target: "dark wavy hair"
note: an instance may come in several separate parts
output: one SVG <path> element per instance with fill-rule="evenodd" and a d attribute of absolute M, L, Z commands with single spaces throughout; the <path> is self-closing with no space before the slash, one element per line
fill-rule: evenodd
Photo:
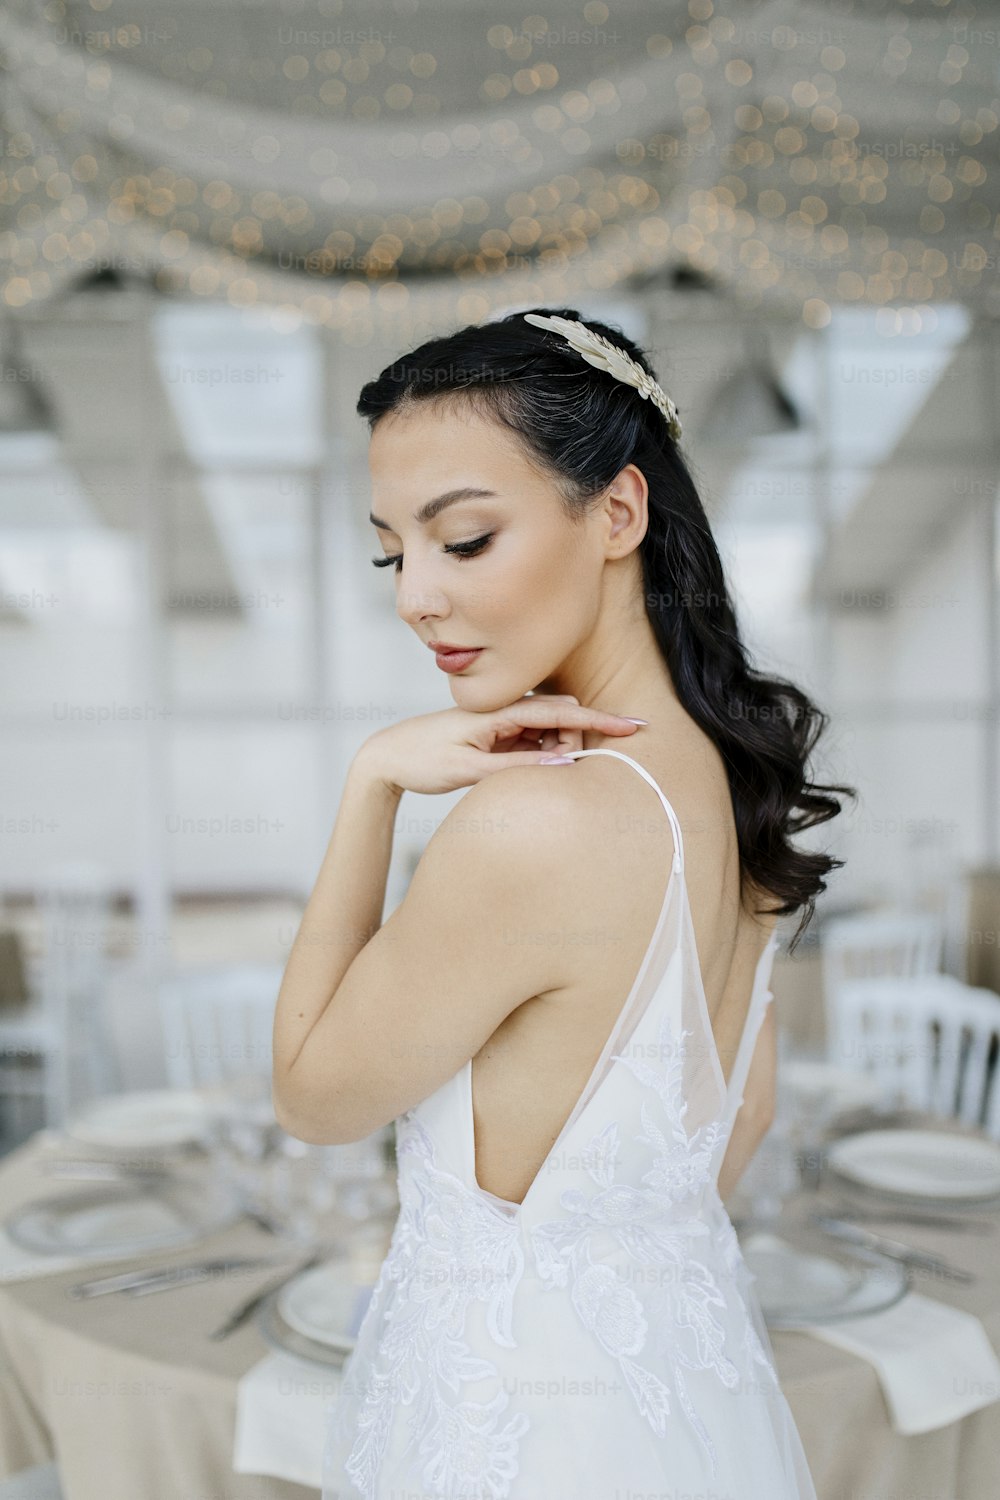
<path fill-rule="evenodd" d="M 791 952 L 814 913 L 816 895 L 826 888 L 825 876 L 845 862 L 827 854 L 794 848 L 790 836 L 835 817 L 842 809 L 835 792 L 857 798 L 853 787 L 809 781 L 806 763 L 829 719 L 794 683 L 755 671 L 740 637 L 718 550 L 693 480 L 661 412 L 632 387 L 588 363 L 557 334 L 528 323 L 520 312 L 427 341 L 389 366 L 362 388 L 356 409 L 372 429 L 387 413 L 412 411 L 422 401 L 462 403 L 515 433 L 534 462 L 552 475 L 568 518 L 579 522 L 625 466 L 635 464 L 648 484 L 648 528 L 640 547 L 647 614 L 681 704 L 717 746 L 725 763 L 732 797 L 743 878 L 780 904 L 754 910 L 788 915 L 807 907 L 790 944 Z M 619 328 L 586 318 L 587 326 L 624 350 L 655 379 L 648 357 Z M 532 308 L 541 315 L 581 320 L 574 308 Z"/>

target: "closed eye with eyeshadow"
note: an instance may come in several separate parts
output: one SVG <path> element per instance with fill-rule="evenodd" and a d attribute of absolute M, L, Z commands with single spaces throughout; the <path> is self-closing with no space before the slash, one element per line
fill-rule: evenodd
<path fill-rule="evenodd" d="M 452 554 L 460 559 L 467 558 L 477 555 L 484 550 L 495 534 L 490 533 L 468 542 L 445 545 L 443 549 L 446 553 Z M 373 565 L 377 567 L 386 567 L 390 565 L 395 565 L 396 571 L 401 571 L 403 558 L 401 554 L 371 558 Z"/>

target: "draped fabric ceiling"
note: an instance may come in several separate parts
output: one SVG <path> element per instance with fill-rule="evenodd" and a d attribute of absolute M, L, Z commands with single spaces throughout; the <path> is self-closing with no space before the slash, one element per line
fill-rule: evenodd
<path fill-rule="evenodd" d="M 8 75 L 2 221 L 3 303 L 17 313 L 65 293 L 104 267 L 151 280 L 167 294 L 278 306 L 362 341 L 384 314 L 409 321 L 480 320 L 499 307 L 667 285 L 682 266 L 746 306 L 770 307 L 822 327 L 834 302 L 906 307 L 954 298 L 987 315 L 1000 313 L 999 15 L 949 2 L 808 4 L 779 0 L 715 7 L 711 0 L 549 0 L 542 14 L 499 0 L 6 0 L 0 35 Z"/>

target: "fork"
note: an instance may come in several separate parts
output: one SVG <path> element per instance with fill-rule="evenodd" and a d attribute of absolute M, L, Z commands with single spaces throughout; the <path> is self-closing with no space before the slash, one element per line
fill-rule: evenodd
<path fill-rule="evenodd" d="M 989 1220 L 954 1215 L 925 1213 L 918 1210 L 865 1207 L 861 1208 L 850 1205 L 838 1205 L 834 1211 L 839 1218 L 864 1222 L 878 1222 L 887 1221 L 934 1227 L 951 1228 L 978 1234 L 991 1234 L 997 1225 Z"/>
<path fill-rule="evenodd" d="M 882 1236 L 829 1215 L 814 1213 L 809 1216 L 827 1233 L 835 1237 L 873 1250 L 917 1269 L 924 1269 L 949 1278 L 965 1282 L 975 1281 L 974 1274 L 962 1268 L 953 1266 L 941 1257 L 921 1251 L 894 1239 Z"/>

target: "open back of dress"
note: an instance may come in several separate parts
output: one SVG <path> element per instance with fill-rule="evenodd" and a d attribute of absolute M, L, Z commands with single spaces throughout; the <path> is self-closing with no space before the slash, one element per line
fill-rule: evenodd
<path fill-rule="evenodd" d="M 476 1185 L 470 1064 L 395 1122 L 401 1212 L 338 1396 L 329 1404 L 321 1500 L 386 1500 L 406 1494 L 488 1500 L 613 1500 L 624 1491 L 727 1494 L 739 1500 L 817 1500 L 797 1431 L 774 1372 L 773 1355 L 754 1286 L 716 1185 L 766 1006 L 775 935 L 761 955 L 728 1088 L 720 1063 L 702 981 L 684 871 L 683 837 L 675 812 L 648 771 L 622 752 L 596 748 L 571 755 L 612 754 L 630 764 L 654 788 L 672 824 L 675 854 L 662 907 L 642 964 L 587 1084 L 520 1205 L 497 1197 Z"/>

